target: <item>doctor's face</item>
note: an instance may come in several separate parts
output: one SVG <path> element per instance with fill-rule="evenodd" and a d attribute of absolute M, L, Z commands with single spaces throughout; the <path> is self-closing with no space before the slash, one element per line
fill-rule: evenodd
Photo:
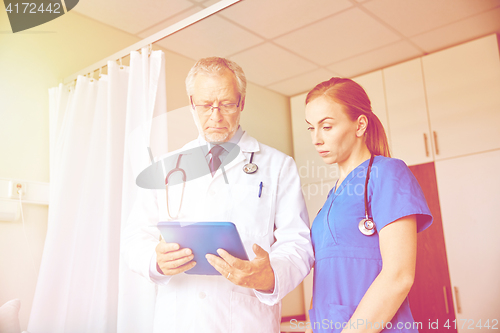
<path fill-rule="evenodd" d="M 357 121 L 352 121 L 347 115 L 344 110 L 344 106 L 328 98 L 322 96 L 313 100 L 306 105 L 306 120 L 312 138 L 312 142 L 319 154 L 327 164 L 339 163 L 340 164 L 348 159 L 352 152 L 357 141 L 356 131 L 358 126 Z"/>
<path fill-rule="evenodd" d="M 232 138 L 239 126 L 240 114 L 243 109 L 244 104 L 244 100 L 239 101 L 241 97 L 238 91 L 235 76 L 230 70 L 225 70 L 222 75 L 216 75 L 198 74 L 194 81 L 194 92 L 191 97 L 193 105 L 210 105 L 213 107 L 205 112 L 201 110 L 193 110 L 198 117 L 201 130 L 206 141 L 211 142 L 227 142 Z M 203 109 L 201 106 L 196 108 Z M 220 108 L 218 107 L 222 107 L 222 113 Z M 239 106 L 235 106 L 239 103 Z"/>

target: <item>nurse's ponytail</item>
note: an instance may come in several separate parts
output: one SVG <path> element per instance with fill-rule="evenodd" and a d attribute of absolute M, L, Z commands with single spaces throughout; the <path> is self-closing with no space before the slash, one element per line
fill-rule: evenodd
<path fill-rule="evenodd" d="M 357 120 L 360 115 L 365 115 L 368 119 L 368 125 L 365 134 L 365 142 L 370 152 L 375 155 L 380 155 L 390 157 L 390 152 L 386 134 L 382 124 L 378 118 L 373 112 L 371 107 L 371 103 L 364 89 L 358 84 L 351 79 L 334 77 L 329 80 L 322 82 L 309 92 L 306 98 L 306 104 L 319 97 L 324 96 L 331 99 L 335 102 L 344 106 L 344 109 L 349 118 L 353 121 Z"/>

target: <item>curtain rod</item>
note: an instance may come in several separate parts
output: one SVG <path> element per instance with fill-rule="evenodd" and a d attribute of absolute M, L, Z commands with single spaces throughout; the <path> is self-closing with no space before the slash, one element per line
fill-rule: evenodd
<path fill-rule="evenodd" d="M 242 0 L 222 0 L 184 19 L 150 36 L 124 49 L 69 76 L 62 81 L 65 85 L 77 79 L 78 75 L 85 75 L 89 73 L 93 73 L 103 67 L 106 66 L 108 61 L 114 61 L 119 60 L 128 55 L 133 51 L 135 51 L 159 41 L 174 33 L 183 29 L 216 13 Z"/>

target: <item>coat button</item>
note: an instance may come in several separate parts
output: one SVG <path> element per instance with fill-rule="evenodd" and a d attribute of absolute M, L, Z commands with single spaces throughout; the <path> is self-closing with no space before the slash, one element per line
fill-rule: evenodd
<path fill-rule="evenodd" d="M 201 292 L 200 291 L 199 296 L 200 299 L 204 299 L 206 296 L 207 295 L 203 292 Z"/>

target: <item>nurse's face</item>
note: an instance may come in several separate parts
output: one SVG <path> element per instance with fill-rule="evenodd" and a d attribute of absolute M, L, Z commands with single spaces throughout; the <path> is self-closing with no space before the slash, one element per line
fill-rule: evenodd
<path fill-rule="evenodd" d="M 308 129 L 311 134 L 312 142 L 319 154 L 327 164 L 337 163 L 341 164 L 350 157 L 358 141 L 358 122 L 349 119 L 342 105 L 328 98 L 322 96 L 315 99 L 306 105 L 306 121 L 309 126 Z"/>
<path fill-rule="evenodd" d="M 235 77 L 231 71 L 227 70 L 221 75 L 214 75 L 198 74 L 195 79 L 194 84 L 194 92 L 191 98 L 194 105 L 211 105 L 214 107 L 218 107 L 222 104 L 223 105 L 239 104 L 234 113 L 221 112 L 219 108 L 213 108 L 207 112 L 201 112 L 193 111 L 197 114 L 199 121 L 199 125 L 206 141 L 211 142 L 226 142 L 230 140 L 238 128 L 240 119 L 240 114 L 243 109 L 244 104 L 244 100 L 240 100 L 240 95 L 238 91 Z"/>

